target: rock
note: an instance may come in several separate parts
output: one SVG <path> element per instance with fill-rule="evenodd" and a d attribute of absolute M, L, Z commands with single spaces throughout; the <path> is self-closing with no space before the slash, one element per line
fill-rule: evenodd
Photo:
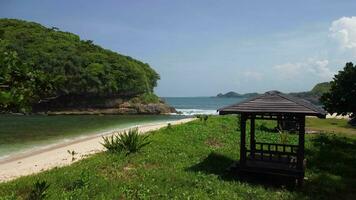
<path fill-rule="evenodd" d="M 120 104 L 116 107 L 110 108 L 97 108 L 75 109 L 71 109 L 59 111 L 48 111 L 47 114 L 50 115 L 88 115 L 92 114 L 96 115 L 115 114 L 164 114 L 177 113 L 177 111 L 172 107 L 164 103 L 152 103 L 148 104 L 136 103 L 133 104 L 128 102 L 123 102 L 125 103 Z"/>

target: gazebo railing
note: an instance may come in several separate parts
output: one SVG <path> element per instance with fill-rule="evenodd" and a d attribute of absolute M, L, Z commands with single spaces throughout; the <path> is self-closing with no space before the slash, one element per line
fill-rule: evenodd
<path fill-rule="evenodd" d="M 248 160 L 262 161 L 269 162 L 274 162 L 287 164 L 292 168 L 296 168 L 297 162 L 298 149 L 298 145 L 285 144 L 271 143 L 255 142 L 255 144 L 254 148 L 248 149 L 247 148 L 246 153 L 250 154 L 247 157 Z"/>

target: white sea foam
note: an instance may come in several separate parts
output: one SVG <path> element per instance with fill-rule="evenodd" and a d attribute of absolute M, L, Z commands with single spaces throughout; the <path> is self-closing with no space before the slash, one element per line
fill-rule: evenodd
<path fill-rule="evenodd" d="M 176 109 L 177 111 L 181 113 L 181 115 L 188 115 L 188 116 L 201 114 L 210 115 L 216 115 L 219 113 L 215 110 L 211 110 L 197 109 Z"/>

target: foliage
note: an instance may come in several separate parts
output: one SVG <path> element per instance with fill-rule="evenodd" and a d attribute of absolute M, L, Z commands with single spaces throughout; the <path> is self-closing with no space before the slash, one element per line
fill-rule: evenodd
<path fill-rule="evenodd" d="M 22 62 L 20 60 L 17 53 L 13 51 L 3 52 L 1 48 L 1 42 L 0 44 L 0 111 L 5 111 L 3 110 L 26 112 L 30 111 L 31 109 L 30 105 L 35 102 L 37 102 L 41 99 L 42 95 L 46 95 L 50 87 L 50 82 L 42 71 L 38 70 L 33 70 L 30 65 Z"/>
<path fill-rule="evenodd" d="M 135 103 L 142 103 L 146 104 L 153 103 L 158 103 L 160 102 L 160 98 L 158 96 L 151 92 L 147 93 L 145 93 L 136 97 L 131 99 L 130 102 Z"/>
<path fill-rule="evenodd" d="M 67 153 L 70 154 L 71 158 L 71 160 L 72 162 L 76 160 L 76 159 L 75 155 L 78 154 L 78 153 L 73 150 L 67 150 Z"/>
<path fill-rule="evenodd" d="M 167 125 L 167 129 L 172 129 L 173 128 L 171 123 L 168 123 Z"/>
<path fill-rule="evenodd" d="M 279 130 L 277 131 L 279 131 L 280 139 L 280 143 L 283 144 L 287 144 L 288 142 L 288 132 L 287 131 Z"/>
<path fill-rule="evenodd" d="M 104 141 L 102 144 L 108 151 L 112 153 L 120 152 L 124 152 L 127 154 L 126 155 L 137 152 L 143 147 L 151 143 L 146 141 L 149 136 L 149 135 L 144 136 L 139 134 L 139 132 L 137 128 L 134 129 L 131 129 L 122 133 L 119 133 L 111 135 L 112 136 L 103 137 L 103 141 Z"/>
<path fill-rule="evenodd" d="M 67 185 L 65 189 L 69 191 L 72 191 L 77 189 L 81 189 L 89 186 L 90 173 L 86 171 L 82 171 L 79 176 L 79 178 L 76 178 L 74 181 Z"/>
<path fill-rule="evenodd" d="M 44 180 L 51 184 L 48 199 L 55 199 L 193 199 L 292 199 L 355 199 L 356 171 L 356 135 L 324 134 L 306 134 L 305 150 L 307 162 L 305 186 L 297 189 L 287 185 L 275 185 L 276 179 L 269 177 L 264 178 L 259 176 L 251 180 L 242 180 L 228 173 L 226 169 L 239 158 L 239 143 L 240 133 L 236 131 L 236 116 L 211 116 L 208 123 L 203 126 L 199 120 L 176 126 L 172 129 L 162 129 L 152 132 L 150 138 L 151 144 L 146 146 L 144 151 L 128 156 L 116 154 L 99 153 L 65 167 L 54 169 L 34 175 L 24 177 L 5 183 L 0 183 L 0 197 L 10 198 L 15 195 L 21 200 L 23 191 L 32 185 L 34 181 L 39 179 Z M 268 142 L 280 142 L 279 134 L 268 133 L 262 134 L 256 132 L 257 141 Z M 312 124 L 316 128 L 324 128 L 322 121 L 314 118 L 307 118 L 307 124 Z M 219 148 L 209 145 L 206 141 L 219 141 Z M 268 120 L 265 125 L 270 128 L 277 125 Z M 329 128 L 333 119 L 328 119 Z M 256 120 L 256 127 L 262 121 Z M 84 170 L 86 172 L 85 176 L 81 177 Z M 355 130 L 351 126 L 347 130 Z"/>
<path fill-rule="evenodd" d="M 117 96 L 132 97 L 146 93 L 152 93 L 154 88 L 157 84 L 159 76 L 148 64 L 143 63 L 128 56 L 121 55 L 96 45 L 91 41 L 80 40 L 79 36 L 71 33 L 61 31 L 57 28 L 48 28 L 36 23 L 12 19 L 0 19 L 0 109 L 3 111 L 24 112 L 28 112 L 32 106 L 40 102 L 44 102 L 62 97 L 72 96 L 74 97 Z"/>
<path fill-rule="evenodd" d="M 330 82 L 331 86 L 329 92 L 324 94 L 321 98 L 322 103 L 323 103 L 326 110 L 330 113 L 336 113 L 340 115 L 352 114 L 351 118 L 355 118 L 356 110 L 356 66 L 352 65 L 354 64 L 350 62 L 346 63 L 345 67 L 334 76 L 333 81 Z"/>
<path fill-rule="evenodd" d="M 204 122 L 205 124 L 209 118 L 209 115 L 201 115 L 199 114 L 194 116 L 199 119 L 199 120 Z"/>
<path fill-rule="evenodd" d="M 321 96 L 325 93 L 329 92 L 330 90 L 331 85 L 330 84 L 329 82 L 321 82 L 323 83 L 319 83 L 314 86 L 310 92 L 311 94 Z"/>
<path fill-rule="evenodd" d="M 50 185 L 45 181 L 36 181 L 36 182 L 33 186 L 33 188 L 29 194 L 28 198 L 26 199 L 31 200 L 41 200 L 46 198 L 47 194 L 47 189 L 48 189 Z"/>

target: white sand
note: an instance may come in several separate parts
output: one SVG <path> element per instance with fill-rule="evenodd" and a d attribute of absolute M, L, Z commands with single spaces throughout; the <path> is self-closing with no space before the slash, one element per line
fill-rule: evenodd
<path fill-rule="evenodd" d="M 46 148 L 40 150 L 28 152 L 24 154 L 11 156 L 9 158 L 0 161 L 0 182 L 4 182 L 23 176 L 41 172 L 42 171 L 71 164 L 73 163 L 71 155 L 67 151 L 69 150 L 78 153 L 73 157 L 77 158 L 74 160 L 77 161 L 86 157 L 91 154 L 103 151 L 105 150 L 101 144 L 103 135 L 110 135 L 114 132 L 122 132 L 128 129 L 119 129 L 121 130 L 116 130 L 86 137 L 87 138 L 81 138 L 70 142 L 62 143 Z M 194 118 L 184 119 L 175 121 L 167 122 L 138 126 L 139 132 L 141 133 L 145 133 L 150 131 L 157 130 L 168 125 L 168 123 L 174 125 L 188 122 L 194 120 Z"/>

